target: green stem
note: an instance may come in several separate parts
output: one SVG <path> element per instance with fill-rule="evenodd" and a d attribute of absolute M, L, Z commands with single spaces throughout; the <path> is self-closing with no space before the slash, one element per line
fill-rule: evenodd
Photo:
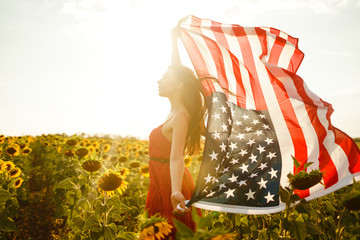
<path fill-rule="evenodd" d="M 107 193 L 108 192 L 104 191 L 104 205 L 105 209 L 104 216 L 104 226 L 107 226 L 107 216 L 106 205 Z"/>
<path fill-rule="evenodd" d="M 344 207 L 340 212 L 339 220 L 337 224 L 336 231 L 336 240 L 340 239 L 338 240 L 340 240 L 342 235 L 341 230 L 341 222 L 345 209 Z"/>

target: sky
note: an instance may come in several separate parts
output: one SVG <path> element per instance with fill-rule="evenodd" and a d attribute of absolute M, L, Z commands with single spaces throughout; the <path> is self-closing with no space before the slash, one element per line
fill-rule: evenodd
<path fill-rule="evenodd" d="M 225 23 L 238 24 L 242 26 L 265 26 L 277 28 L 299 39 L 299 48 L 304 52 L 305 57 L 297 73 L 314 93 L 331 104 L 335 110 L 331 117 L 333 125 L 353 137 L 360 137 L 360 69 L 359 65 L 360 47 L 360 0 L 178 0 L 17 0 L 0 0 L 0 133 L 8 136 L 35 135 L 64 133 L 70 135 L 84 133 L 90 135 L 119 135 L 125 137 L 131 136 L 146 140 L 151 130 L 161 124 L 170 112 L 170 105 L 167 99 L 158 96 L 157 82 L 166 70 L 171 58 L 171 46 L 170 31 L 183 16 L 191 15 Z M 182 61 L 186 66 L 191 66 L 187 55 L 180 44 Z"/>

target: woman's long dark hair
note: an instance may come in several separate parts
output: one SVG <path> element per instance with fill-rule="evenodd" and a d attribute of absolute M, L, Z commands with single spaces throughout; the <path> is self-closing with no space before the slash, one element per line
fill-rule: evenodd
<path fill-rule="evenodd" d="M 189 155 L 193 155 L 199 153 L 201 149 L 201 136 L 204 136 L 206 132 L 205 122 L 205 118 L 207 114 L 207 109 L 201 85 L 201 80 L 196 77 L 192 70 L 182 65 L 170 65 L 169 69 L 173 71 L 177 79 L 183 82 L 184 86 L 181 98 L 186 108 L 190 114 L 191 118 L 189 123 L 187 136 L 185 146 L 185 153 Z"/>

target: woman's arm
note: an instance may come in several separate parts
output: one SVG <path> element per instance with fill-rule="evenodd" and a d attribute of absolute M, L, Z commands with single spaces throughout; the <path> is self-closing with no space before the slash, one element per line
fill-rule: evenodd
<path fill-rule="evenodd" d="M 180 113 L 175 116 L 173 120 L 172 137 L 172 144 L 170 158 L 170 164 L 171 186 L 172 193 L 171 200 L 173 208 L 176 211 L 177 206 L 180 202 L 180 206 L 184 209 L 186 209 L 185 202 L 185 198 L 181 192 L 182 188 L 182 183 L 185 166 L 183 157 L 188 126 L 188 119 L 185 113 Z"/>
<path fill-rule="evenodd" d="M 171 32 L 172 44 L 172 50 L 171 63 L 174 65 L 180 65 L 181 63 L 181 62 L 178 49 L 177 43 L 180 36 L 180 29 L 179 25 L 174 28 L 173 28 Z"/>

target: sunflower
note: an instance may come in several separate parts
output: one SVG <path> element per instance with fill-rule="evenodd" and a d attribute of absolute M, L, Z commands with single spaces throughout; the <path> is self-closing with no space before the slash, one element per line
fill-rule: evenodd
<path fill-rule="evenodd" d="M 116 150 L 116 151 L 119 155 L 122 151 L 122 147 L 117 147 Z"/>
<path fill-rule="evenodd" d="M 19 176 L 20 176 L 20 175 L 22 171 L 18 168 L 14 168 L 12 169 L 9 171 L 8 171 L 10 178 L 15 178 Z"/>
<path fill-rule="evenodd" d="M 236 234 L 230 233 L 225 233 L 227 234 L 222 234 L 211 238 L 211 240 L 234 240 L 236 236 Z"/>
<path fill-rule="evenodd" d="M 87 160 L 89 161 L 85 161 L 82 165 L 82 168 L 87 171 L 92 172 L 98 171 L 102 166 L 101 162 L 96 160 Z"/>
<path fill-rule="evenodd" d="M 55 149 L 58 151 L 56 152 L 60 154 L 62 152 L 62 148 L 63 147 L 59 146 Z"/>
<path fill-rule="evenodd" d="M 97 142 L 93 142 L 92 145 L 95 149 L 99 148 L 99 143 Z"/>
<path fill-rule="evenodd" d="M 136 168 L 140 167 L 140 162 L 136 161 L 134 161 L 130 163 L 130 167 L 132 168 Z"/>
<path fill-rule="evenodd" d="M 101 192 L 105 192 L 106 195 L 110 196 L 115 193 L 113 192 L 116 190 L 121 194 L 127 188 L 127 184 L 128 184 L 120 175 L 110 170 L 109 172 L 104 174 L 99 178 L 98 183 L 98 187 Z"/>
<path fill-rule="evenodd" d="M 20 149 L 24 149 L 26 146 L 26 144 L 22 143 L 20 144 L 19 145 Z"/>
<path fill-rule="evenodd" d="M 95 149 L 93 146 L 89 146 L 87 147 L 88 149 L 90 154 L 94 153 Z"/>
<path fill-rule="evenodd" d="M 155 230 L 153 225 L 150 226 L 145 228 L 141 231 L 139 236 L 139 240 L 155 240 L 155 234 L 154 230 Z"/>
<path fill-rule="evenodd" d="M 166 222 L 158 222 L 154 224 L 155 226 L 155 237 L 157 237 L 159 239 L 164 238 L 171 233 L 171 230 L 172 226 Z"/>
<path fill-rule="evenodd" d="M 19 151 L 19 146 L 17 145 L 11 145 L 9 146 L 5 149 L 5 150 L 8 155 L 14 157 L 14 156 L 18 156 L 20 154 Z"/>
<path fill-rule="evenodd" d="M 125 178 L 129 173 L 129 169 L 127 168 L 122 168 L 118 170 L 118 172 L 122 178 Z"/>
<path fill-rule="evenodd" d="M 14 182 L 14 186 L 15 188 L 19 188 L 22 184 L 23 181 L 25 181 L 21 178 L 17 178 Z"/>
<path fill-rule="evenodd" d="M 1 167 L 3 171 L 9 171 L 14 168 L 15 168 L 15 164 L 13 162 L 9 161 L 3 161 L 2 163 L 2 167 Z"/>
<path fill-rule="evenodd" d="M 4 143 L 4 139 L 2 138 L 0 138 L 0 144 Z"/>
<path fill-rule="evenodd" d="M 75 155 L 73 151 L 72 150 L 68 150 L 64 152 L 64 155 L 68 157 L 73 157 Z"/>
<path fill-rule="evenodd" d="M 70 139 L 66 141 L 66 143 L 67 145 L 72 147 L 76 145 L 77 144 L 77 140 L 75 139 Z"/>
<path fill-rule="evenodd" d="M 121 156 L 118 158 L 118 162 L 121 163 L 125 162 L 129 159 L 125 156 Z"/>
<path fill-rule="evenodd" d="M 184 160 L 186 168 L 187 167 L 189 167 L 191 165 L 192 159 L 189 155 L 188 158 L 187 156 Z"/>
<path fill-rule="evenodd" d="M 107 152 L 111 149 L 111 145 L 109 144 L 105 144 L 103 147 L 103 152 Z"/>
<path fill-rule="evenodd" d="M 113 162 L 115 162 L 117 160 L 117 156 L 112 156 L 111 158 L 110 156 L 110 161 Z"/>
<path fill-rule="evenodd" d="M 80 159 L 88 155 L 89 154 L 89 150 L 87 148 L 83 147 L 84 148 L 80 148 L 75 151 L 75 153 Z"/>
<path fill-rule="evenodd" d="M 26 146 L 27 147 L 23 147 L 25 148 L 22 150 L 23 155 L 28 155 L 32 150 L 32 149 Z"/>
<path fill-rule="evenodd" d="M 164 238 L 170 234 L 172 230 L 170 229 L 174 228 L 168 223 L 164 221 L 162 222 L 156 222 L 142 229 L 141 233 L 140 231 L 139 239 L 142 240 L 146 240 L 150 239 L 159 240 Z"/>
<path fill-rule="evenodd" d="M 146 165 L 144 166 L 140 169 L 140 173 L 145 177 L 149 177 L 149 167 L 150 166 Z"/>

